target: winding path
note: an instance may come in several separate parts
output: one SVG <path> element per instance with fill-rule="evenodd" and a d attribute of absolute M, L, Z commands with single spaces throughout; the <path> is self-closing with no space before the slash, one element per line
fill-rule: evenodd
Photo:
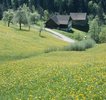
<path fill-rule="evenodd" d="M 66 36 L 61 34 L 61 33 L 54 31 L 53 30 L 48 28 L 44 28 L 44 30 L 48 32 L 49 33 L 50 33 L 55 37 L 61 40 L 65 41 L 69 43 L 74 43 L 76 41 Z M 33 25 L 35 26 L 32 27 L 39 29 L 41 27 L 37 26 Z"/>
<path fill-rule="evenodd" d="M 70 43 L 74 43 L 76 41 L 66 36 L 61 34 L 58 32 L 52 30 L 48 28 L 45 28 L 46 31 L 53 34 L 55 37 L 62 40 Z"/>

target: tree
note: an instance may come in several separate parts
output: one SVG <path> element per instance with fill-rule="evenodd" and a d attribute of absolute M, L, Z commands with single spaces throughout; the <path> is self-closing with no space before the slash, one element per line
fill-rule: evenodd
<path fill-rule="evenodd" d="M 27 7 L 26 3 L 25 5 L 24 3 L 22 8 L 26 15 L 26 18 L 27 20 L 25 24 L 28 25 L 30 31 L 31 18 L 31 12 L 29 8 L 30 7 Z"/>
<path fill-rule="evenodd" d="M 46 10 L 44 10 L 44 21 L 47 21 L 49 17 L 49 12 Z"/>
<path fill-rule="evenodd" d="M 97 10 L 97 14 L 100 20 L 101 24 L 104 22 L 104 18 L 103 14 L 104 14 L 102 6 L 102 4 L 103 3 L 99 2 Z"/>
<path fill-rule="evenodd" d="M 59 8 L 59 13 L 63 12 L 62 11 L 62 5 L 65 0 L 54 0 L 55 4 L 56 3 Z"/>
<path fill-rule="evenodd" d="M 40 16 L 36 10 L 34 13 L 30 13 L 31 24 L 35 24 L 40 18 Z"/>
<path fill-rule="evenodd" d="M 88 33 L 89 33 L 92 39 L 94 39 L 98 44 L 100 42 L 99 37 L 99 33 L 100 35 L 101 30 L 99 22 L 99 19 L 97 15 L 93 20 L 90 25 L 90 28 Z"/>
<path fill-rule="evenodd" d="M 26 11 L 21 8 L 23 7 L 20 7 L 17 11 L 15 17 L 16 18 L 14 18 L 16 23 L 19 23 L 19 28 L 21 31 L 22 27 L 21 29 L 23 23 L 24 24 L 28 24 L 28 20 L 27 16 Z"/>
<path fill-rule="evenodd" d="M 0 21 L 2 19 L 3 13 L 3 7 L 0 3 Z"/>
<path fill-rule="evenodd" d="M 40 38 L 42 35 L 41 34 L 44 29 L 44 23 L 42 21 L 40 24 L 39 34 Z"/>
<path fill-rule="evenodd" d="M 3 14 L 3 21 L 8 24 L 8 28 L 9 27 L 12 20 L 14 16 L 14 14 L 13 10 L 7 10 L 9 11 L 5 11 Z"/>

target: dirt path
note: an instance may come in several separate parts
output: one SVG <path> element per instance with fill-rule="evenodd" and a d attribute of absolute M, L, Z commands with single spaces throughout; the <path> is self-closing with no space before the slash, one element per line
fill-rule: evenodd
<path fill-rule="evenodd" d="M 44 29 L 49 32 L 50 33 L 51 33 L 57 38 L 70 43 L 74 43 L 76 41 L 72 39 L 59 33 L 60 32 L 56 32 L 50 29 L 46 28 Z"/>
<path fill-rule="evenodd" d="M 76 41 L 66 36 L 61 34 L 61 33 L 51 30 L 53 29 L 45 28 L 45 32 L 46 30 L 49 34 L 50 33 L 55 37 L 61 40 L 65 41 L 69 43 L 74 43 Z M 38 30 L 40 27 L 34 25 L 33 27 L 37 28 Z"/>

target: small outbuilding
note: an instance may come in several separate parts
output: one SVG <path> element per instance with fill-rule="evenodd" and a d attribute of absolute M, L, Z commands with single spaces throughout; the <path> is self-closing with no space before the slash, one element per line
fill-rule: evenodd
<path fill-rule="evenodd" d="M 89 27 L 87 19 L 87 14 L 85 13 L 70 13 L 70 15 L 55 15 L 51 17 L 50 18 L 45 24 L 46 27 L 48 28 L 52 28 L 61 29 L 70 30 L 72 27 L 80 30 L 87 31 L 88 31 Z"/>

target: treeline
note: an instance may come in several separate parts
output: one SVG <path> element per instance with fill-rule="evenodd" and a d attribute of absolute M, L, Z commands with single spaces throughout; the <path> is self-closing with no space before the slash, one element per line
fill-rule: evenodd
<path fill-rule="evenodd" d="M 45 9 L 49 11 L 49 13 L 53 13 L 58 12 L 61 14 L 69 14 L 71 12 L 87 12 L 89 14 L 93 14 L 95 16 L 97 13 L 100 16 L 104 14 L 105 12 L 106 14 L 106 0 L 76 0 L 78 1 L 74 0 L 0 0 L 0 18 L 1 18 L 3 14 L 3 10 L 4 11 L 8 9 L 11 9 L 16 10 L 20 6 L 24 4 L 27 4 L 25 5 L 29 6 L 30 10 L 32 10 L 34 6 L 37 10 L 39 7 L 43 10 L 45 10 Z"/>

